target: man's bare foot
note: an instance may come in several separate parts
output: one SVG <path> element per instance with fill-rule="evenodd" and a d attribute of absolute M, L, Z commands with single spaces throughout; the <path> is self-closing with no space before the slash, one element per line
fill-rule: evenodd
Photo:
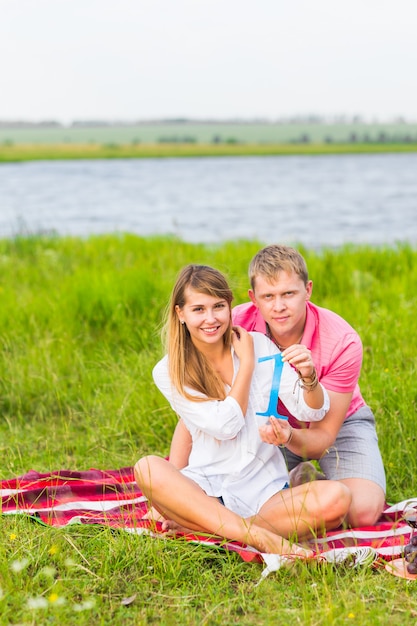
<path fill-rule="evenodd" d="M 301 462 L 289 472 L 290 482 L 291 487 L 293 487 L 310 482 L 316 480 L 326 480 L 326 476 L 315 467 L 312 462 Z"/>

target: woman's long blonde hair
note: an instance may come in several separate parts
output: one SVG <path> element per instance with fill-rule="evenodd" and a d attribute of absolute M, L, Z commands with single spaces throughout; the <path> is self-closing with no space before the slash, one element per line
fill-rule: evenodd
<path fill-rule="evenodd" d="M 173 384 L 180 394 L 194 401 L 209 399 L 223 400 L 226 396 L 224 384 L 205 357 L 194 345 L 191 340 L 190 334 L 185 324 L 181 324 L 175 307 L 183 308 L 185 304 L 185 290 L 189 288 L 197 292 L 226 300 L 230 310 L 233 295 L 226 279 L 221 272 L 209 266 L 189 264 L 182 269 L 173 288 L 165 316 L 165 322 L 162 334 L 169 362 L 169 374 Z M 231 347 L 231 317 L 229 327 L 223 338 L 225 346 Z M 204 394 L 206 398 L 198 398 L 187 393 L 186 386 Z"/>

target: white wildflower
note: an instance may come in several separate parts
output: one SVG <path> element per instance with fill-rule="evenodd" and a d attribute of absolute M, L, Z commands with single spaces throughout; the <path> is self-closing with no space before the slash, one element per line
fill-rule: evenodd
<path fill-rule="evenodd" d="M 93 599 L 94 598 L 83 601 L 82 603 L 76 604 L 73 607 L 74 611 L 79 612 L 93 609 L 95 605 L 95 600 Z"/>
<path fill-rule="evenodd" d="M 32 597 L 27 599 L 27 608 L 30 609 L 34 610 L 39 609 L 43 609 L 48 607 L 48 603 L 47 599 L 42 596 L 37 596 L 39 597 Z"/>
<path fill-rule="evenodd" d="M 56 574 L 56 568 L 55 568 L 52 566 L 45 566 L 40 570 L 39 574 L 44 576 L 48 578 L 54 578 Z"/>
<path fill-rule="evenodd" d="M 27 567 L 29 563 L 29 559 L 28 558 L 24 558 L 20 560 L 15 560 L 11 563 L 10 568 L 13 572 L 18 573 L 22 571 Z"/>

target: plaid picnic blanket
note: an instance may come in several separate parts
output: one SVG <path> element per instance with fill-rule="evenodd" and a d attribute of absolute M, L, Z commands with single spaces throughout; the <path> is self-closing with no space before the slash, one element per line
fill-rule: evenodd
<path fill-rule="evenodd" d="M 32 470 L 22 476 L 0 481 L 1 515 L 25 514 L 40 522 L 53 527 L 62 527 L 72 524 L 94 524 L 103 525 L 137 534 L 146 534 L 157 537 L 170 538 L 162 531 L 160 523 L 154 524 L 143 518 L 147 510 L 147 501 L 135 482 L 132 466 L 114 470 L 91 469 L 84 471 L 60 470 L 49 473 L 40 473 Z M 388 561 L 401 555 L 404 547 L 409 541 L 412 530 L 404 520 L 404 511 L 417 507 L 417 498 L 412 498 L 387 507 L 379 521 L 375 526 L 336 530 L 314 540 L 311 546 L 317 555 L 344 548 L 372 548 L 382 560 Z M 237 552 L 243 560 L 265 562 L 267 557 L 250 546 L 216 537 L 202 534 L 183 534 L 186 540 Z"/>

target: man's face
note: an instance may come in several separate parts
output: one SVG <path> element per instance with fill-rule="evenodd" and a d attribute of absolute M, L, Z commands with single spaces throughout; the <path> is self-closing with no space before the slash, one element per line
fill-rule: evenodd
<path fill-rule="evenodd" d="M 262 276 L 258 276 L 255 281 L 254 290 L 249 290 L 249 295 L 252 301 L 259 309 L 264 319 L 270 327 L 271 333 L 275 337 L 303 332 L 306 314 L 306 303 L 310 298 L 312 290 L 312 281 L 308 281 L 307 286 L 296 273 L 281 271 L 272 283 L 268 281 Z"/>

